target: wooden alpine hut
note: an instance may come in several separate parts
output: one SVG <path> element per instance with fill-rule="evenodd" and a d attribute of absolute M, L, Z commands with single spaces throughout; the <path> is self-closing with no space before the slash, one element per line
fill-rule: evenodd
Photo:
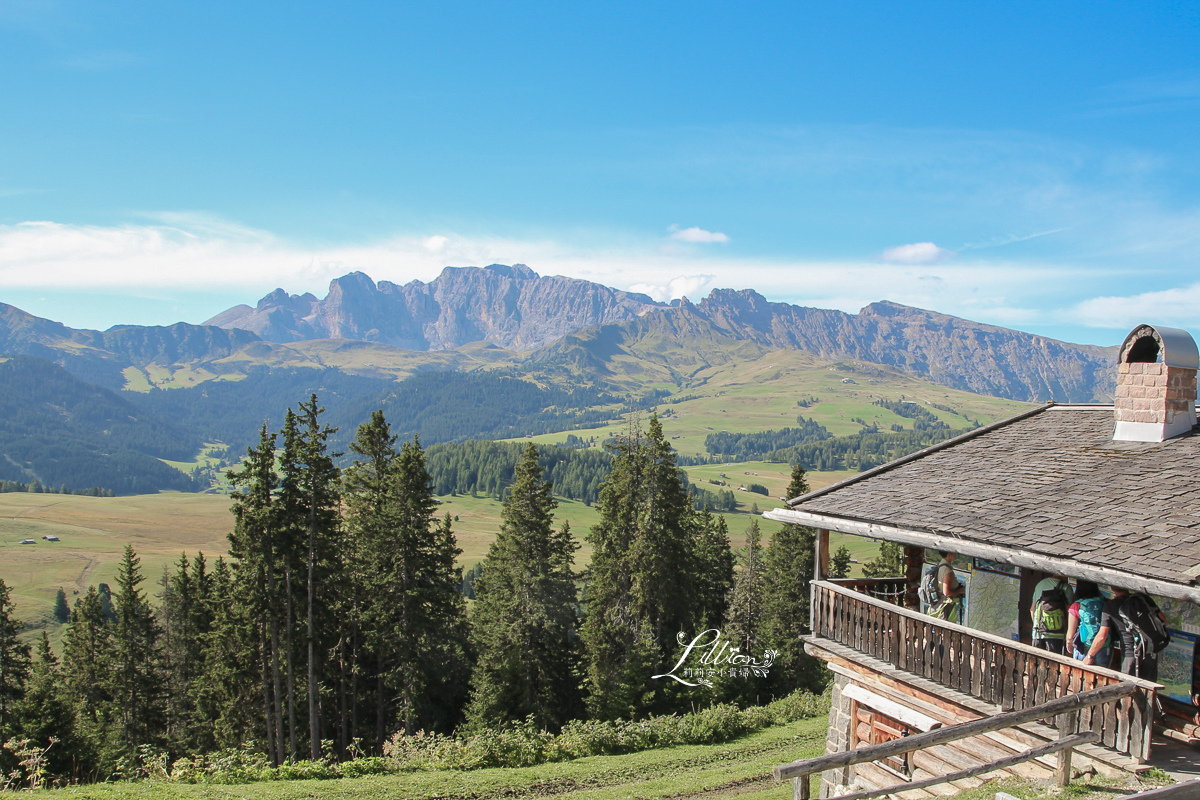
<path fill-rule="evenodd" d="M 825 757 L 776 768 L 776 778 L 795 778 L 797 797 L 809 797 L 808 774 L 821 774 L 820 795 L 862 798 L 898 791 L 909 797 L 968 785 L 979 775 L 1004 770 L 1029 777 L 1055 776 L 1064 784 L 1081 767 L 1107 772 L 1144 770 L 1156 747 L 1168 739 L 1200 739 L 1195 674 L 1200 621 L 1200 439 L 1196 413 L 1198 353 L 1194 339 L 1183 330 L 1144 325 L 1132 330 L 1120 350 L 1113 405 L 1050 404 L 968 433 L 798 498 L 763 516 L 818 529 L 815 577 L 811 586 L 810 633 L 803 637 L 805 650 L 828 664 L 834 681 Z M 1151 682 L 1030 646 L 1030 614 L 1034 585 L 1051 574 L 1150 594 L 1167 616 L 1173 642 L 1160 656 L 1157 680 Z M 829 579 L 829 531 L 900 543 L 905 551 L 905 576 L 880 580 Z M 963 625 L 924 614 L 916 591 L 924 573 L 940 558 L 937 551 L 956 553 L 955 572 L 966 587 Z"/>

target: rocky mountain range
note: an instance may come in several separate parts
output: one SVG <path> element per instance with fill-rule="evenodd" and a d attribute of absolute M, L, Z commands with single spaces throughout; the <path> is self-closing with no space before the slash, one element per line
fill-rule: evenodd
<path fill-rule="evenodd" d="M 771 302 L 753 290 L 716 289 L 697 304 L 685 299 L 666 305 L 651 298 L 576 279 L 540 276 L 524 265 L 447 268 L 435 281 L 400 286 L 355 272 L 334 280 L 325 299 L 275 290 L 252 307 L 236 306 L 201 325 L 117 326 L 104 332 L 73 329 L 0 303 L 0 355 L 35 355 L 55 361 L 80 378 L 115 390 L 127 384 L 131 371 L 152 379 L 153 368 L 190 369 L 184 387 L 223 375 L 239 376 L 254 368 L 330 367 L 384 379 L 396 379 L 424 370 L 472 369 L 499 364 L 549 375 L 567 370 L 576 381 L 600 381 L 623 370 L 626 391 L 636 383 L 641 364 L 650 364 L 682 388 L 689 375 L 709 364 L 756 357 L 769 350 L 800 349 L 830 361 L 855 360 L 885 365 L 952 387 L 1015 400 L 1106 401 L 1112 397 L 1115 349 L 1078 345 L 887 302 L 872 303 L 857 314 Z"/>
<path fill-rule="evenodd" d="M 239 305 L 209 320 L 206 325 L 249 330 L 274 343 L 333 338 L 380 342 L 411 350 L 449 350 L 480 340 L 508 350 L 530 351 L 533 363 L 566 358 L 601 369 L 613 346 L 642 357 L 631 346 L 646 336 L 667 337 L 679 343 L 720 337 L 723 341 L 752 342 L 766 348 L 796 348 L 833 360 L 854 359 L 891 366 L 954 388 L 1019 400 L 1093 401 L 1111 398 L 1115 349 L 1073 344 L 888 302 L 873 303 L 856 314 L 770 302 L 753 290 L 716 289 L 696 305 L 684 299 L 666 306 L 649 298 L 576 279 L 540 276 L 526 265 L 449 268 L 428 284 L 416 281 L 400 286 L 355 272 L 333 281 L 325 299 L 275 290 L 252 307 Z M 571 347 L 590 349 L 588 355 L 569 356 Z"/>
<path fill-rule="evenodd" d="M 313 294 L 293 295 L 279 288 L 261 299 L 254 308 L 242 304 L 211 318 L 204 325 L 251 331 L 265 340 L 282 343 L 314 339 L 337 338 L 377 342 L 405 349 L 423 351 L 451 350 L 472 342 L 485 341 L 507 350 L 528 351 L 550 344 L 565 335 L 591 325 L 630 320 L 662 306 L 645 295 L 625 292 L 587 281 L 557 276 L 540 276 L 524 264 L 492 265 L 480 269 L 448 267 L 429 284 L 415 280 L 402 286 L 386 281 L 375 282 L 362 272 L 354 272 L 333 280 L 325 298 L 318 300 Z"/>

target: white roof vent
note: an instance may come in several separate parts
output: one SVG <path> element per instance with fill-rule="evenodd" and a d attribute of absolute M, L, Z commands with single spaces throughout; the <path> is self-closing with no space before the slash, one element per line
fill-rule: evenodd
<path fill-rule="evenodd" d="M 1120 351 L 1115 402 L 1116 423 L 1113 437 L 1114 441 L 1160 442 L 1189 431 L 1196 425 L 1197 370 L 1200 365 L 1200 352 L 1190 334 L 1183 330 L 1159 326 L 1140 325 L 1128 335 Z"/>

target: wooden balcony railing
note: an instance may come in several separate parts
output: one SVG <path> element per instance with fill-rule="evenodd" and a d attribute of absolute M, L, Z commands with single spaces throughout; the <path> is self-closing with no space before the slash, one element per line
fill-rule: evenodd
<path fill-rule="evenodd" d="M 908 589 L 908 581 L 901 577 L 890 577 L 886 578 L 858 578 L 830 579 L 829 583 L 896 605 L 903 605 L 905 596 Z"/>
<path fill-rule="evenodd" d="M 1095 731 L 1104 746 L 1143 762 L 1148 759 L 1156 692 L 1162 686 L 1108 669 L 1085 665 L 1081 662 L 884 602 L 828 581 L 813 582 L 812 634 L 845 645 L 863 654 L 996 706 L 1003 711 L 1024 710 L 1055 698 L 1126 681 L 1136 684 L 1139 690 L 1130 697 L 1081 711 L 1075 732 Z"/>

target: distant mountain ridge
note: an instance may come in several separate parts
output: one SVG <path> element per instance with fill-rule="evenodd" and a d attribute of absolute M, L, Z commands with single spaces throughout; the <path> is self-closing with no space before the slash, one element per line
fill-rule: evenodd
<path fill-rule="evenodd" d="M 204 325 L 251 331 L 265 340 L 282 343 L 313 339 L 340 338 L 379 342 L 410 350 L 450 350 L 472 342 L 486 341 L 507 350 L 522 351 L 538 349 L 572 332 L 591 325 L 630 320 L 664 305 L 645 295 L 621 291 L 592 282 L 558 276 L 541 276 L 523 264 L 508 266 L 495 264 L 481 268 L 447 268 L 429 284 L 414 280 L 402 286 L 385 280 L 377 283 L 360 271 L 332 280 L 327 296 L 319 301 L 313 294 L 292 295 L 279 288 L 262 298 L 254 308 L 241 304 L 211 318 Z"/>
<path fill-rule="evenodd" d="M 355 272 L 334 280 L 325 299 L 275 290 L 254 307 L 236 306 L 201 325 L 117 326 L 104 332 L 73 329 L 0 303 L 0 355 L 32 355 L 50 359 L 84 380 L 115 390 L 162 367 L 192 371 L 170 386 L 196 385 L 223 375 L 237 379 L 252 368 L 337 368 L 368 377 L 400 379 L 421 371 L 474 369 L 505 365 L 524 372 L 569 376 L 574 383 L 596 381 L 635 395 L 640 382 L 665 380 L 682 387 L 705 366 L 755 358 L 772 349 L 800 349 L 830 361 L 855 360 L 890 366 L 946 386 L 1015 400 L 1087 402 L 1111 399 L 1116 349 L 1073 344 L 888 302 L 872 303 L 857 314 L 771 302 L 753 290 L 716 289 L 697 304 L 684 299 L 668 304 L 582 280 L 540 276 L 524 265 L 482 267 L 447 268 L 435 281 L 400 286 Z"/>

